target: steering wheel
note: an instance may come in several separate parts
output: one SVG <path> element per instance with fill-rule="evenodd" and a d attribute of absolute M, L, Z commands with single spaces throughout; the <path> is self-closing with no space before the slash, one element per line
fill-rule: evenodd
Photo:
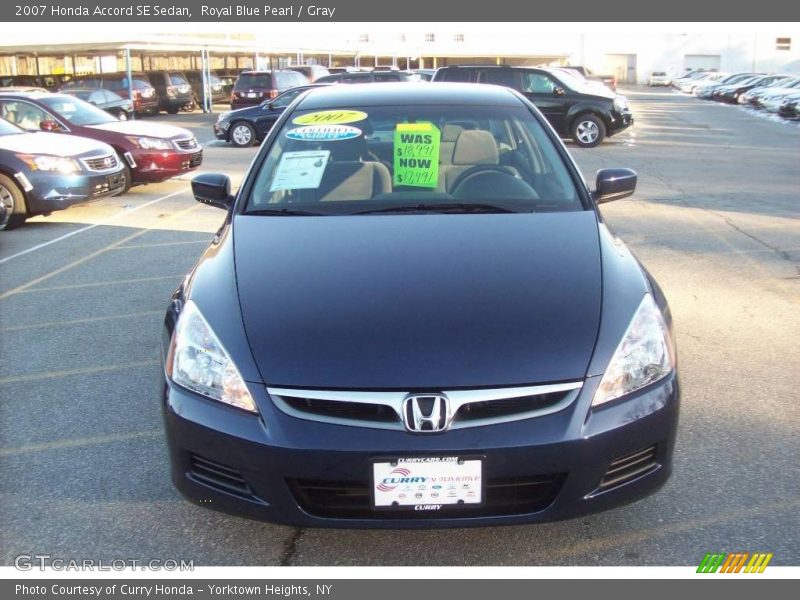
<path fill-rule="evenodd" d="M 475 165 L 462 172 L 454 181 L 449 192 L 450 194 L 455 194 L 460 186 L 464 184 L 466 180 L 480 174 L 488 172 L 498 173 L 516 178 L 515 172 L 509 167 L 502 165 Z"/>

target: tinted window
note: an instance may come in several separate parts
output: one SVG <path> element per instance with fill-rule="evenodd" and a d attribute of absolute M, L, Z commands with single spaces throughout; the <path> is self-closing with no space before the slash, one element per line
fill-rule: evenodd
<path fill-rule="evenodd" d="M 444 69 L 442 72 L 441 80 L 451 82 L 460 82 L 469 83 L 474 81 L 475 71 L 468 69 Z"/>
<path fill-rule="evenodd" d="M 188 83 L 182 74 L 178 73 L 170 73 L 169 75 L 170 85 L 185 85 Z"/>
<path fill-rule="evenodd" d="M 271 103 L 273 107 L 278 108 L 282 108 L 288 106 L 299 94 L 306 90 L 301 88 L 302 89 L 297 89 L 288 91 L 284 93 L 277 98 Z"/>
<path fill-rule="evenodd" d="M 342 83 L 366 83 L 372 81 L 372 74 L 368 73 L 347 73 L 342 75 L 341 80 Z"/>
<path fill-rule="evenodd" d="M 517 87 L 516 82 L 516 74 L 514 71 L 506 69 L 489 69 L 482 74 L 481 83 L 485 83 L 513 88 Z"/>
<path fill-rule="evenodd" d="M 234 87 L 237 89 L 262 88 L 268 88 L 272 87 L 272 79 L 270 74 L 243 74 L 239 76 Z"/>
<path fill-rule="evenodd" d="M 306 126 L 301 117 L 317 111 L 297 111 L 284 125 L 259 169 L 246 211 L 288 208 L 327 214 L 353 213 L 404 203 L 461 203 L 494 204 L 501 202 L 515 211 L 558 211 L 583 209 L 578 192 L 561 157 L 540 123 L 524 108 L 424 105 L 420 106 L 347 107 L 341 110 L 356 111 L 346 125 Z"/>

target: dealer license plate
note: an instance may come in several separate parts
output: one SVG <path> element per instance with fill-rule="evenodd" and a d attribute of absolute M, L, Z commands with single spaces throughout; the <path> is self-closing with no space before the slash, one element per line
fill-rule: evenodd
<path fill-rule="evenodd" d="M 249 98 L 255 98 L 259 96 L 259 94 L 257 93 L 248 93 L 245 95 Z"/>
<path fill-rule="evenodd" d="M 373 461 L 373 501 L 376 508 L 393 508 L 407 507 L 416 510 L 438 510 L 443 507 L 473 506 L 483 503 L 482 460 L 475 458 L 445 457 L 420 457 L 416 458 L 400 458 L 393 461 Z"/>

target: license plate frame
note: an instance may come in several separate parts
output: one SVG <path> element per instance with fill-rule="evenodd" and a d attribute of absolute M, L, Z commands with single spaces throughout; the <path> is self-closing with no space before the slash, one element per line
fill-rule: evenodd
<path fill-rule="evenodd" d="M 485 455 L 437 455 L 430 456 L 375 457 L 370 462 L 370 499 L 373 510 L 396 512 L 428 512 L 437 513 L 482 508 L 486 501 Z M 388 474 L 392 469 L 404 467 L 411 472 L 408 477 L 427 477 L 427 481 L 398 484 L 398 497 L 394 498 L 396 504 L 385 504 L 387 494 L 383 491 L 379 502 L 376 477 L 381 473 Z M 454 470 L 450 473 L 434 475 L 435 479 L 431 482 L 431 473 L 439 464 Z M 478 481 L 447 480 L 456 477 L 475 477 L 476 466 Z M 399 498 L 400 493 L 407 493 L 409 497 Z M 455 497 L 447 496 L 452 492 L 457 492 Z M 462 486 L 466 483 L 470 483 L 469 489 Z M 450 485 L 455 485 L 458 489 L 451 489 Z M 414 466 L 418 474 L 414 475 Z M 420 484 L 426 487 L 420 489 Z"/>

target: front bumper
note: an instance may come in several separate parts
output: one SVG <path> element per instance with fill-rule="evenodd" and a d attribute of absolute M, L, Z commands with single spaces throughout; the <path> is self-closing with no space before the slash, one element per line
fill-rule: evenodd
<path fill-rule="evenodd" d="M 213 124 L 213 129 L 216 139 L 224 141 L 229 141 L 229 128 L 230 123 L 224 122 L 225 127 L 223 127 L 223 122 L 218 121 Z"/>
<path fill-rule="evenodd" d="M 195 169 L 202 165 L 203 155 L 202 148 L 192 152 L 183 152 L 175 150 L 158 151 L 142 150 L 132 151 L 131 154 L 137 166 L 132 170 L 133 183 L 157 183 Z"/>
<path fill-rule="evenodd" d="M 675 374 L 625 400 L 588 413 L 599 378 L 589 378 L 571 406 L 550 415 L 506 423 L 451 430 L 440 434 L 420 434 L 322 423 L 291 417 L 276 408 L 262 385 L 249 384 L 264 419 L 203 398 L 161 379 L 161 387 L 173 482 L 185 497 L 205 507 L 262 520 L 307 527 L 398 528 L 479 526 L 543 522 L 568 518 L 625 504 L 654 493 L 669 477 L 679 409 L 679 386 Z M 439 511 L 377 511 L 371 508 L 370 464 L 376 457 L 483 456 L 483 475 L 486 482 L 486 500 L 482 508 L 443 508 Z M 652 451 L 652 465 L 636 477 L 600 491 L 599 487 L 613 460 L 647 449 Z M 222 485 L 213 479 L 218 472 Z"/>
<path fill-rule="evenodd" d="M 611 112 L 611 118 L 609 123 L 607 123 L 607 135 L 612 136 L 630 127 L 634 124 L 634 119 L 633 114 L 629 111 L 625 111 L 619 112 L 615 110 Z"/>
<path fill-rule="evenodd" d="M 122 170 L 110 173 L 96 174 L 81 173 L 73 175 L 65 175 L 48 172 L 28 172 L 24 174 L 32 188 L 25 190 L 27 204 L 30 214 L 41 214 L 63 209 L 81 202 L 119 194 L 125 189 L 125 176 Z M 22 179 L 21 186 L 26 187 Z"/>

